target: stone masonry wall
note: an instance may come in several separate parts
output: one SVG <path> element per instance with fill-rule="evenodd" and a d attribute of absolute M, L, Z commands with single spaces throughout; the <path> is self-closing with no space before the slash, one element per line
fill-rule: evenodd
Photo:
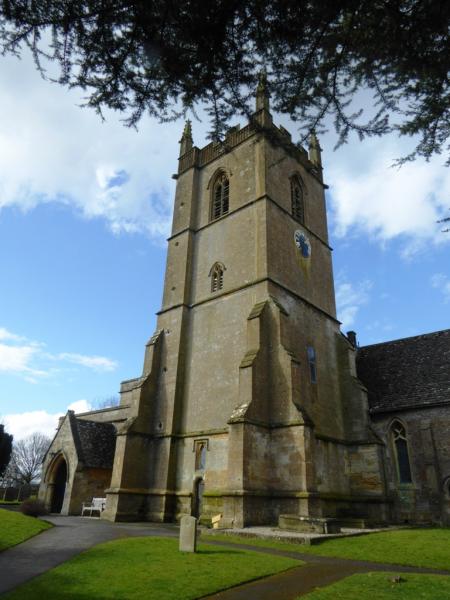
<path fill-rule="evenodd" d="M 422 522 L 449 523 L 450 509 L 450 500 L 447 487 L 450 476 L 450 413 L 448 406 L 403 411 L 396 413 L 372 414 L 373 427 L 386 444 L 387 462 L 386 469 L 389 491 L 394 499 L 393 519 L 399 522 Z M 389 434 L 391 425 L 395 418 L 400 420 L 406 430 L 412 477 L 412 484 L 403 484 L 399 482 L 393 445 Z"/>

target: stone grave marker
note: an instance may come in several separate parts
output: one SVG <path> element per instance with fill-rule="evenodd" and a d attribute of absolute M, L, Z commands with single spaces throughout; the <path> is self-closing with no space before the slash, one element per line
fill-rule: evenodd
<path fill-rule="evenodd" d="M 194 516 L 186 515 L 181 518 L 180 525 L 179 551 L 184 552 L 196 552 L 197 532 L 197 520 Z"/>

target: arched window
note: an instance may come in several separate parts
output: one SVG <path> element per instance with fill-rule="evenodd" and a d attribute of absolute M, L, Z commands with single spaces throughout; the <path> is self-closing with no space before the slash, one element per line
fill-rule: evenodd
<path fill-rule="evenodd" d="M 304 224 L 305 217 L 304 200 L 304 194 L 302 185 L 299 178 L 296 176 L 291 179 L 291 206 L 292 214 L 293 218 L 300 222 L 302 224 Z"/>
<path fill-rule="evenodd" d="M 391 427 L 391 433 L 397 465 L 397 470 L 400 483 L 412 483 L 412 480 L 407 440 L 405 427 L 398 421 L 394 421 Z"/>
<path fill-rule="evenodd" d="M 212 266 L 210 273 L 211 281 L 211 292 L 216 292 L 223 288 L 224 271 L 225 269 L 224 265 L 218 262 Z"/>
<path fill-rule="evenodd" d="M 222 172 L 217 178 L 214 184 L 212 192 L 211 221 L 217 219 L 227 214 L 229 210 L 229 180 L 226 174 Z"/>

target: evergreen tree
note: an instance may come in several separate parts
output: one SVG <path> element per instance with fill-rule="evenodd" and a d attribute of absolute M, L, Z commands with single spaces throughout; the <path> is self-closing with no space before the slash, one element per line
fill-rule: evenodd
<path fill-rule="evenodd" d="M 101 112 L 105 107 L 124 112 L 128 125 L 136 125 L 145 111 L 164 120 L 173 119 L 199 105 L 206 105 L 212 118 L 214 134 L 220 137 L 230 116 L 238 112 L 248 115 L 251 109 L 250 101 L 260 70 L 266 70 L 275 110 L 288 114 L 304 126 L 304 134 L 319 129 L 326 116 L 332 116 L 341 143 L 354 131 L 361 137 L 395 131 L 400 135 L 415 136 L 415 150 L 403 160 L 449 151 L 450 123 L 449 35 L 450 3 L 440 0 L 274 0 L 266 3 L 255 0 L 79 0 L 3 0 L 0 5 L 0 47 L 4 53 L 20 54 L 26 45 L 30 48 L 43 75 L 51 79 L 45 70 L 50 60 L 59 65 L 59 74 L 53 79 L 67 86 L 81 88 L 86 94 L 86 104 Z M 365 114 L 357 108 L 361 93 L 372 102 Z"/>
<path fill-rule="evenodd" d="M 3 424 L 0 424 L 0 477 L 2 477 L 10 461 L 12 450 L 12 446 L 13 436 L 7 433 Z"/>

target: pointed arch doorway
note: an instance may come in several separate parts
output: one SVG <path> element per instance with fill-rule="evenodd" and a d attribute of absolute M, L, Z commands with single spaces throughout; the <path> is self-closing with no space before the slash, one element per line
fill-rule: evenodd
<path fill-rule="evenodd" d="M 195 516 L 198 520 L 202 512 L 203 497 L 204 489 L 204 481 L 202 477 L 197 477 L 194 482 L 194 486 L 192 502 L 192 508 L 191 512 L 192 516 Z"/>
<path fill-rule="evenodd" d="M 67 480 L 67 464 L 64 458 L 61 456 L 54 468 L 53 477 L 53 486 L 50 507 L 50 512 L 55 513 L 60 513 L 63 505 Z"/>

